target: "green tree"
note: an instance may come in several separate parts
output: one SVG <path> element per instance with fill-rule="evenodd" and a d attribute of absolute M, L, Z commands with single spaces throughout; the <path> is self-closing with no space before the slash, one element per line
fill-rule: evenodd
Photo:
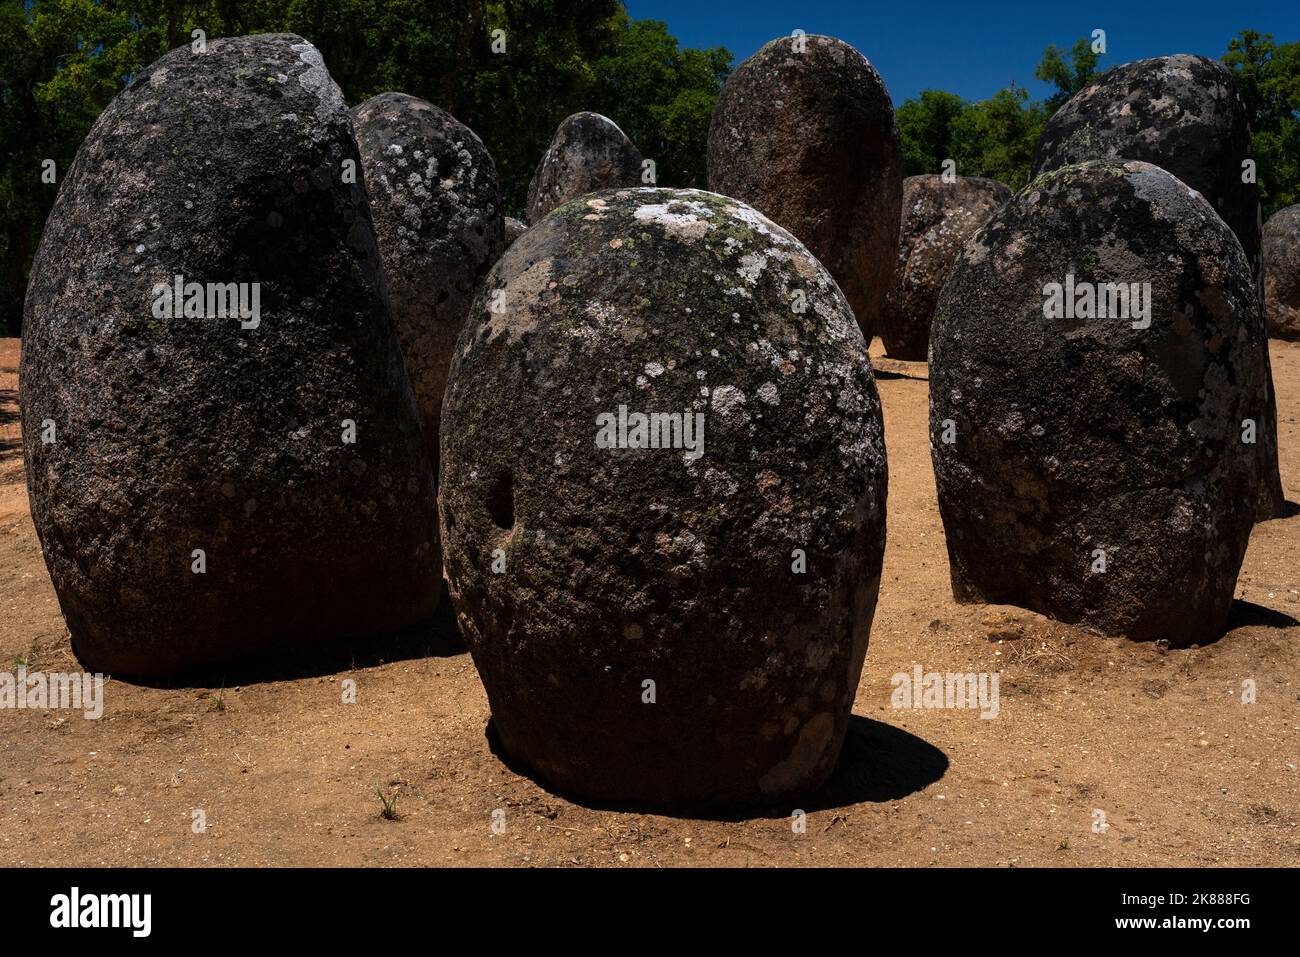
<path fill-rule="evenodd" d="M 1086 87 L 1098 73 L 1098 64 L 1101 54 L 1094 52 L 1091 41 L 1081 37 L 1075 43 L 1068 55 L 1054 44 L 1047 46 L 1035 71 L 1035 78 L 1056 86 L 1056 91 L 1045 100 L 1050 113 L 1058 109 L 1077 93 Z"/>
<path fill-rule="evenodd" d="M 1300 202 L 1300 41 L 1275 45 L 1272 35 L 1246 30 L 1230 40 L 1227 51 L 1221 59 L 1233 71 L 1251 119 L 1252 149 L 1264 212 L 1268 216 L 1285 207 Z"/>
<path fill-rule="evenodd" d="M 982 101 L 968 102 L 953 94 L 940 91 L 924 91 L 919 98 L 905 101 L 897 111 L 907 176 L 942 172 L 944 159 L 955 160 L 957 174 L 993 178 L 1017 190 L 1027 183 L 1034 147 L 1051 111 L 1042 103 L 1028 101 L 1028 92 L 1013 85 Z"/>
<path fill-rule="evenodd" d="M 958 150 L 955 138 L 955 125 L 964 112 L 970 109 L 970 104 L 958 95 L 938 90 L 924 90 L 918 98 L 906 100 L 895 112 L 899 126 L 906 176 L 941 173 L 944 159 L 956 159 Z"/>
<path fill-rule="evenodd" d="M 596 62 L 597 85 L 596 108 L 616 121 L 647 158 L 655 161 L 658 183 L 672 186 L 706 188 L 707 133 L 715 99 L 728 75 L 732 56 L 725 48 L 681 49 L 662 21 L 633 20 L 624 13 L 617 17 L 618 37 L 614 50 Z"/>
<path fill-rule="evenodd" d="M 958 144 L 958 170 L 964 174 L 988 177 L 1005 183 L 1016 191 L 1027 184 L 1036 143 L 1052 112 L 1048 104 L 1029 100 L 1027 91 L 1013 85 L 1000 91 L 991 98 L 975 103 L 959 117 L 955 125 L 955 134 Z"/>

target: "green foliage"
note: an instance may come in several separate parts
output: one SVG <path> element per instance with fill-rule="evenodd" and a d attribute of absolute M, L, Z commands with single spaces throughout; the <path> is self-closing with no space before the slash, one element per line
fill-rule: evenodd
<path fill-rule="evenodd" d="M 957 175 L 989 177 L 1018 189 L 1027 183 L 1035 144 L 1051 112 L 1043 103 L 1028 102 L 1028 91 L 1012 86 L 983 101 L 970 102 L 950 93 L 930 90 L 904 103 L 897 111 L 907 176 L 942 172 L 944 159 L 955 160 Z"/>
<path fill-rule="evenodd" d="M 939 173 L 944 159 L 955 159 L 958 151 L 955 139 L 955 125 L 960 116 L 971 106 L 968 102 L 956 94 L 935 90 L 924 90 L 918 98 L 906 100 L 895 112 L 899 126 L 906 176 Z"/>
<path fill-rule="evenodd" d="M 190 42 L 192 29 L 204 29 L 207 38 L 268 32 L 294 32 L 316 44 L 351 106 L 386 90 L 402 91 L 436 103 L 477 132 L 495 158 L 506 210 L 517 215 L 524 209 L 528 180 L 559 122 L 570 113 L 591 109 L 610 115 L 655 164 L 659 184 L 703 187 L 708 121 L 732 57 L 725 49 L 681 49 L 662 22 L 631 20 L 619 0 L 281 0 L 0 0 L 0 331 L 18 332 L 31 258 L 59 185 L 41 183 L 42 160 L 54 159 L 60 183 L 96 117 L 137 72 L 169 50 Z"/>
<path fill-rule="evenodd" d="M 1077 93 L 1087 86 L 1097 74 L 1100 55 L 1094 51 L 1089 39 L 1079 38 L 1068 55 L 1054 44 L 1047 47 L 1035 71 L 1035 78 L 1056 86 L 1056 91 L 1045 100 L 1050 113 L 1058 109 Z"/>
<path fill-rule="evenodd" d="M 649 20 L 631 20 L 624 12 L 617 19 L 620 38 L 614 52 L 595 63 L 597 78 L 596 108 L 615 120 L 646 157 L 655 161 L 658 182 L 669 186 L 705 188 L 707 184 L 706 156 L 708 128 L 715 99 L 729 71 L 731 55 L 725 48 L 679 50 L 676 39 L 669 34 L 665 22 Z"/>
<path fill-rule="evenodd" d="M 944 159 L 955 160 L 957 174 L 993 178 L 1017 190 L 1027 184 L 1036 142 L 1054 111 L 1091 81 L 1097 73 L 1099 55 L 1093 52 L 1090 41 L 1080 38 L 1068 55 L 1055 45 L 1047 46 L 1034 75 L 1057 88 L 1045 102 L 1030 101 L 1027 90 L 1012 85 L 981 101 L 969 102 L 953 94 L 934 90 L 923 91 L 919 98 L 908 100 L 897 110 L 907 175 L 942 172 Z"/>
<path fill-rule="evenodd" d="M 1276 45 L 1271 35 L 1247 30 L 1232 39 L 1222 60 L 1234 73 L 1251 118 L 1253 154 L 1265 217 L 1300 201 L 1300 41 Z"/>

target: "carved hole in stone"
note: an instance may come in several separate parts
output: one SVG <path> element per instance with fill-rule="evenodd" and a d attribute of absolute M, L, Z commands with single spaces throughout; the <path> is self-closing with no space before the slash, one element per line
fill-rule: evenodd
<path fill-rule="evenodd" d="M 515 524 L 513 477 L 507 472 L 497 476 L 489 490 L 486 504 L 493 523 L 498 527 L 504 530 L 512 530 Z"/>

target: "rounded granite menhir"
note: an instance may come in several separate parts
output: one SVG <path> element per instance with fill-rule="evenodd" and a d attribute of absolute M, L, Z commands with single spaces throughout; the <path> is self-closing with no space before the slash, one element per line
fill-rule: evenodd
<path fill-rule="evenodd" d="M 927 359 L 932 315 L 947 275 L 967 239 L 995 212 L 1011 199 L 1012 190 L 997 181 L 975 177 L 959 177 L 947 182 L 940 174 L 912 176 L 904 180 L 900 231 L 896 266 L 884 309 L 879 333 L 890 357 L 906 360 Z"/>
<path fill-rule="evenodd" d="M 1285 208 L 1273 215 L 1263 228 L 1264 297 L 1266 321 L 1269 335 L 1275 338 L 1294 341 L 1300 339 L 1300 204 Z"/>
<path fill-rule="evenodd" d="M 746 201 L 796 235 L 829 270 L 846 295 L 867 341 L 875 334 L 897 254 L 903 169 L 899 132 L 888 91 L 874 67 L 853 46 L 826 36 L 796 36 L 772 40 L 732 72 L 714 106 L 708 137 L 709 189 Z"/>
<path fill-rule="evenodd" d="M 505 246 L 500 192 L 494 161 L 479 138 L 450 114 L 423 100 L 401 93 L 383 93 L 355 107 L 353 114 L 378 245 L 386 272 L 392 316 L 415 397 L 430 461 L 436 475 L 439 420 L 451 353 L 477 287 Z"/>
<path fill-rule="evenodd" d="M 1233 234 L 1207 203 L 1167 172 L 1145 163 L 1110 160 L 1066 167 L 1037 178 L 986 224 L 964 249 L 950 275 L 935 315 L 930 361 L 931 449 L 957 600 L 1015 604 L 1134 639 L 1166 639 L 1177 646 L 1206 642 L 1222 633 L 1252 524 L 1256 460 L 1242 421 L 1260 418 L 1263 330 L 1248 263 Z"/>
<path fill-rule="evenodd" d="M 527 215 L 529 224 L 535 224 L 554 208 L 580 196 L 610 188 L 636 186 L 642 182 L 644 160 L 638 149 L 616 124 L 605 116 L 591 112 L 580 112 L 562 121 L 537 166 L 530 182 L 527 197 Z"/>
<path fill-rule="evenodd" d="M 1166 170 L 1206 198 L 1237 237 L 1249 262 L 1258 295 L 1261 291 L 1261 213 L 1257 183 L 1244 167 L 1253 160 L 1248 112 L 1231 70 L 1215 60 L 1193 55 L 1172 55 L 1130 62 L 1108 71 L 1057 110 L 1044 129 L 1035 150 L 1032 176 L 1067 165 L 1102 158 L 1141 160 Z M 1266 374 L 1261 385 L 1259 440 L 1255 446 L 1259 459 L 1256 520 L 1275 518 L 1285 513 L 1285 498 L 1279 473 L 1276 408 L 1267 342 L 1261 345 Z"/>
<path fill-rule="evenodd" d="M 830 773 L 842 743 L 863 662 L 879 585 L 885 528 L 886 466 L 880 407 L 864 341 L 832 277 L 791 234 L 739 201 L 701 191 L 638 188 L 597 193 L 561 206 L 515 241 L 485 282 L 458 344 L 443 410 L 440 502 L 448 583 L 505 751 L 559 789 L 596 799 L 661 803 L 772 800 L 810 792 Z"/>
<path fill-rule="evenodd" d="M 428 617 L 437 603 L 438 563 L 435 495 L 407 377 L 390 323 L 365 190 L 341 174 L 359 161 L 348 111 L 316 48 L 295 35 L 266 35 L 210 41 L 204 54 L 177 48 L 144 70 L 101 114 L 64 180 L 34 261 L 23 326 L 21 401 L 33 518 L 78 657 L 89 669 L 157 676 L 263 651 L 282 643 L 381 632 Z"/>

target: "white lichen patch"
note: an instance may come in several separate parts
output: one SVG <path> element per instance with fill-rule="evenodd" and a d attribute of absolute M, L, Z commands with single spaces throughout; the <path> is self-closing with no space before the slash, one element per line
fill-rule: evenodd
<path fill-rule="evenodd" d="M 692 243 L 704 236 L 714 226 L 706 221 L 714 215 L 705 203 L 697 201 L 673 200 L 667 203 L 645 204 L 640 206 L 633 212 L 633 218 L 639 222 L 656 224 L 667 233 Z"/>
<path fill-rule="evenodd" d="M 309 68 L 298 77 L 299 84 L 317 98 L 316 117 L 323 123 L 339 112 L 346 112 L 347 108 L 343 94 L 326 69 L 322 55 L 314 45 L 308 42 L 294 44 L 290 47 Z"/>
<path fill-rule="evenodd" d="M 746 396 L 742 390 L 732 385 L 725 385 L 714 388 L 711 398 L 711 409 L 725 419 L 739 413 L 743 413 L 746 401 Z"/>

